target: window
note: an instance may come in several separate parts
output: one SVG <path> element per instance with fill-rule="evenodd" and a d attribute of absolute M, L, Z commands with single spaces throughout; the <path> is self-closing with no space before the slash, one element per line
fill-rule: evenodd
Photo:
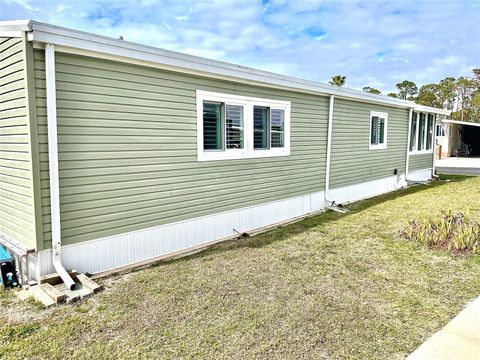
<path fill-rule="evenodd" d="M 427 121 L 427 127 L 426 132 L 427 130 L 426 139 L 426 150 L 430 150 L 432 149 L 433 139 L 433 130 L 434 118 L 433 114 L 428 114 Z"/>
<path fill-rule="evenodd" d="M 261 106 L 254 106 L 253 109 L 254 128 L 253 133 L 254 149 L 256 150 L 260 149 L 283 148 L 285 145 L 285 110 L 272 108 Z"/>
<path fill-rule="evenodd" d="M 370 145 L 369 147 L 371 150 L 376 149 L 386 149 L 387 145 L 387 128 L 388 114 L 386 113 L 375 112 L 371 112 L 370 117 Z"/>
<path fill-rule="evenodd" d="M 244 149 L 244 135 L 243 106 L 234 105 L 226 104 L 225 108 L 226 110 L 225 120 L 226 122 L 226 149 Z"/>
<path fill-rule="evenodd" d="M 413 153 L 427 153 L 432 151 L 433 147 L 434 127 L 436 118 L 434 114 L 429 114 L 423 113 L 413 112 L 412 117 L 412 121 L 410 129 L 410 138 L 409 151 Z M 442 133 L 443 129 L 437 127 L 436 130 L 437 135 Z"/>
<path fill-rule="evenodd" d="M 269 132 L 270 126 L 270 115 L 269 108 L 267 107 L 254 106 L 254 149 L 269 149 L 269 140 L 270 136 Z"/>
<path fill-rule="evenodd" d="M 417 142 L 417 150 L 420 151 L 425 150 L 424 146 L 425 144 L 425 114 L 423 113 L 421 113 L 419 117 L 418 133 Z"/>
<path fill-rule="evenodd" d="M 415 111 L 412 115 L 411 131 L 410 136 L 410 151 L 414 151 L 415 150 L 415 146 L 417 129 L 417 121 L 418 115 Z"/>
<path fill-rule="evenodd" d="M 439 125 L 436 126 L 436 136 L 438 137 L 442 137 L 446 135 L 445 133 L 445 129 L 444 126 L 439 124 Z"/>
<path fill-rule="evenodd" d="M 284 110 L 278 109 L 271 109 L 271 148 L 284 148 Z"/>
<path fill-rule="evenodd" d="M 198 161 L 278 156 L 285 156 L 290 155 L 290 102 L 208 92 L 197 90 L 197 117 Z"/>
<path fill-rule="evenodd" d="M 222 120 L 223 107 L 221 103 L 211 103 L 205 102 L 203 109 L 203 120 L 204 146 L 204 150 L 223 150 L 222 132 Z"/>

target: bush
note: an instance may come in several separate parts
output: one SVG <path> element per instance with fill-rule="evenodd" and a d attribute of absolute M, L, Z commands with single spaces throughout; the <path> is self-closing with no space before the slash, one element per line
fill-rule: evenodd
<path fill-rule="evenodd" d="M 429 247 L 443 248 L 456 253 L 467 253 L 480 254 L 480 223 L 474 221 L 468 213 L 464 214 L 459 212 L 450 211 L 443 211 L 440 218 L 426 218 L 410 221 L 408 226 L 403 231 L 403 236 L 409 240 L 414 241 Z"/>

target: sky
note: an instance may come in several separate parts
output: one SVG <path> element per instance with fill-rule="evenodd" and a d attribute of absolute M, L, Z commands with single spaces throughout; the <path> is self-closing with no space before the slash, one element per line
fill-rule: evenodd
<path fill-rule="evenodd" d="M 362 89 L 365 85 L 377 88 L 384 93 L 395 91 L 395 84 L 404 80 L 414 81 L 418 86 L 438 81 L 448 76 L 471 76 L 471 69 L 480 67 L 480 0 L 448 1 L 377 1 L 255 0 L 162 1 L 144 0 L 84 0 L 53 0 L 45 1 L 23 0 L 0 0 L 0 20 L 31 19 L 112 37 L 122 36 L 126 40 L 307 79 L 326 82 L 335 74 L 347 75 L 347 87 Z"/>

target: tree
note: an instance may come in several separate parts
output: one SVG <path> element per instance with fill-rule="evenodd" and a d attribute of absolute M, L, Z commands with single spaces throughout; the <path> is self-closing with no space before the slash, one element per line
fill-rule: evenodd
<path fill-rule="evenodd" d="M 439 89 L 439 99 L 441 106 L 446 108 L 452 110 L 455 102 L 457 87 L 456 79 L 453 77 L 448 77 L 442 80 L 438 83 Z"/>
<path fill-rule="evenodd" d="M 419 91 L 418 96 L 415 98 L 415 102 L 422 105 L 434 107 L 443 107 L 439 100 L 439 88 L 438 84 L 428 84 L 422 86 Z"/>
<path fill-rule="evenodd" d="M 480 68 L 476 68 L 472 70 L 474 74 L 474 80 L 480 82 Z"/>
<path fill-rule="evenodd" d="M 394 93 L 388 93 L 387 96 L 395 98 L 398 98 L 398 94 Z"/>
<path fill-rule="evenodd" d="M 345 85 L 346 80 L 346 76 L 339 75 L 335 75 L 334 77 L 333 75 L 331 81 L 328 82 L 332 85 L 333 85 L 341 87 L 341 86 Z"/>
<path fill-rule="evenodd" d="M 396 84 L 397 89 L 399 90 L 398 97 L 402 99 L 412 99 L 414 95 L 418 94 L 418 89 L 416 84 L 412 81 L 404 80 L 403 82 L 399 83 Z"/>
<path fill-rule="evenodd" d="M 466 78 L 462 76 L 456 80 L 457 90 L 458 106 L 460 109 L 460 120 L 464 121 L 465 117 L 465 110 L 471 109 L 472 95 L 476 88 L 476 84 L 475 80 Z"/>
<path fill-rule="evenodd" d="M 366 86 L 368 87 L 363 87 L 363 91 L 368 93 L 377 94 L 381 94 L 381 91 L 377 89 L 370 87 Z"/>

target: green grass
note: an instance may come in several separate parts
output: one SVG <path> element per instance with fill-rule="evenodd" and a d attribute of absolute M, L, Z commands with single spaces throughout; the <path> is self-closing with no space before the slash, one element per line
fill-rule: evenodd
<path fill-rule="evenodd" d="M 469 211 L 474 219 L 480 219 L 480 178 L 455 177 L 451 182 L 440 181 L 428 186 L 419 186 L 349 205 L 350 212 L 345 215 L 329 212 L 249 238 L 222 244 L 196 255 L 102 280 L 105 290 L 94 297 L 75 305 L 64 305 L 41 311 L 34 305 L 18 301 L 11 292 L 0 292 L 0 357 L 25 358 L 242 358 L 389 359 L 404 358 L 480 293 L 480 257 L 449 254 L 440 250 L 433 250 L 405 240 L 399 234 L 412 218 L 439 213 L 443 210 Z"/>

